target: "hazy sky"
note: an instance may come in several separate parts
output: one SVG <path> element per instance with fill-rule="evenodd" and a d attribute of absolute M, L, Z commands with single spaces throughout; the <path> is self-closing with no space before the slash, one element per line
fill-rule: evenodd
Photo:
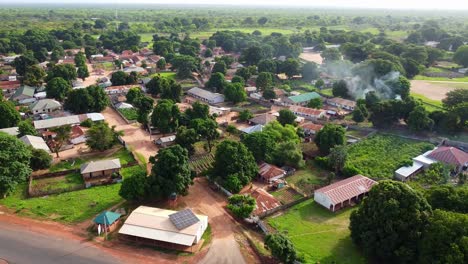
<path fill-rule="evenodd" d="M 35 0 L 0 0 L 0 3 L 17 4 L 21 3 L 42 2 L 63 4 L 66 3 L 115 3 L 126 4 L 130 3 L 134 4 L 139 3 L 172 4 L 214 4 L 218 5 L 222 4 L 245 5 L 272 5 L 279 6 L 284 5 L 301 6 L 324 7 L 334 7 L 338 8 L 342 7 L 363 8 L 381 8 L 404 9 L 443 9 L 468 10 L 468 0 L 294 0 L 290 1 L 278 0 L 231 0 L 227 1 L 211 0 L 174 0 L 170 1 L 166 0 L 134 0 L 130 1 L 126 0 Z"/>

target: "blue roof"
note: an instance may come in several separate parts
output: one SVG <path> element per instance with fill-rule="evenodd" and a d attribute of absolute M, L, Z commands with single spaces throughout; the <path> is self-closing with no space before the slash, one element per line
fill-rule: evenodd
<path fill-rule="evenodd" d="M 104 224 L 104 221 L 106 221 L 105 223 L 106 225 L 110 225 L 112 224 L 122 216 L 120 214 L 108 211 L 104 211 L 95 218 L 94 221 L 97 224 Z"/>
<path fill-rule="evenodd" d="M 295 103 L 299 103 L 311 101 L 310 100 L 315 98 L 319 98 L 321 97 L 318 93 L 314 92 L 311 92 L 302 94 L 299 95 L 287 97 Z"/>

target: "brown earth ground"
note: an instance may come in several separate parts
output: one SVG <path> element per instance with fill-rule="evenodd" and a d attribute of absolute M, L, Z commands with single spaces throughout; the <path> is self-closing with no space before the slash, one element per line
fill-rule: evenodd
<path fill-rule="evenodd" d="M 411 92 L 422 95 L 430 99 L 437 100 L 441 100 L 445 98 L 447 93 L 456 89 L 457 88 L 452 85 L 458 83 L 456 82 L 433 81 L 417 80 L 411 80 Z M 459 82 L 462 84 L 468 84 L 468 83 Z"/>
<path fill-rule="evenodd" d="M 323 63 L 323 59 L 320 54 L 321 53 L 313 52 L 304 52 L 306 53 L 301 53 L 299 57 L 305 61 L 314 62 L 318 64 L 322 64 Z"/>

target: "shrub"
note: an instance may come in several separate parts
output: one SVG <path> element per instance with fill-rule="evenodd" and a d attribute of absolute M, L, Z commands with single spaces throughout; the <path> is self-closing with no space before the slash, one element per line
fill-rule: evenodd
<path fill-rule="evenodd" d="M 256 202 L 254 198 L 249 195 L 243 195 L 237 194 L 230 197 L 229 198 L 229 203 L 226 207 L 236 216 L 242 218 L 248 218 L 255 208 L 256 204 Z"/>
<path fill-rule="evenodd" d="M 355 175 L 362 174 L 362 172 L 354 166 L 349 164 L 343 168 L 342 172 L 345 177 L 351 177 Z"/>

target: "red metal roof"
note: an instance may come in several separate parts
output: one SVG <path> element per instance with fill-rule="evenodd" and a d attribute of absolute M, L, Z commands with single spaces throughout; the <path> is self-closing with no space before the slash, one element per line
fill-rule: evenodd
<path fill-rule="evenodd" d="M 257 207 L 254 211 L 254 214 L 257 215 L 261 214 L 267 211 L 277 207 L 281 206 L 281 203 L 273 196 L 267 192 L 263 189 L 255 189 L 251 194 L 252 197 L 256 199 Z"/>
<path fill-rule="evenodd" d="M 294 112 L 311 116 L 320 116 L 320 115 L 325 113 L 325 110 L 319 109 L 314 109 L 305 107 L 297 106 L 290 106 L 290 110 L 293 112 Z"/>
<path fill-rule="evenodd" d="M 332 184 L 319 189 L 315 190 L 315 193 L 322 193 L 330 198 L 333 204 L 337 204 L 348 200 L 361 194 L 367 193 L 371 188 L 374 184 L 377 184 L 377 182 L 361 175 L 356 175 L 346 179 Z"/>
<path fill-rule="evenodd" d="M 467 163 L 468 163 L 468 153 L 465 152 L 457 148 L 453 147 L 445 146 L 441 146 L 443 147 L 439 147 L 427 156 L 429 157 L 429 158 L 440 161 L 446 163 L 458 166 L 462 166 Z"/>
<path fill-rule="evenodd" d="M 269 179 L 283 175 L 283 177 L 286 173 L 285 171 L 281 169 L 276 166 L 266 163 L 261 163 L 259 166 L 259 174 L 260 174 L 262 178 L 269 180 Z"/>
<path fill-rule="evenodd" d="M 314 131 L 320 131 L 323 127 L 323 125 L 311 123 L 303 123 L 305 124 L 301 124 L 300 127 L 301 127 L 305 130 Z"/>

